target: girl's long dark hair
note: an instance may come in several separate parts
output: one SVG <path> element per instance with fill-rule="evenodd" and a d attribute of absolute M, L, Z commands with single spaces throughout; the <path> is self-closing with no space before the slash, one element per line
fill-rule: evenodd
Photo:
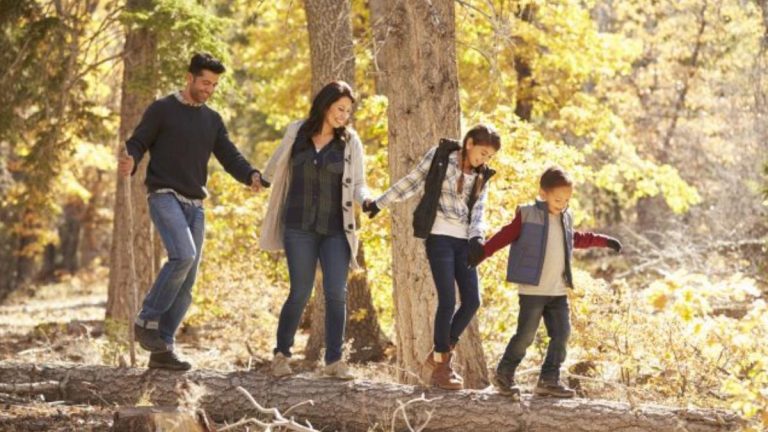
<path fill-rule="evenodd" d="M 500 136 L 498 133 L 491 125 L 479 124 L 469 130 L 465 135 L 462 142 L 461 157 L 460 167 L 463 169 L 463 164 L 466 157 L 467 148 L 466 147 L 467 141 L 471 138 L 473 141 L 473 145 L 479 145 L 491 147 L 496 151 L 500 150 L 501 144 Z M 463 175 L 459 179 L 457 188 L 459 193 L 461 193 L 463 189 Z M 480 182 L 475 182 L 476 189 L 479 189 Z M 479 190 L 474 190 L 474 193 L 479 194 Z M 478 171 L 483 167 L 477 167 Z"/>
<path fill-rule="evenodd" d="M 344 81 L 339 80 L 333 81 L 324 86 L 316 95 L 313 100 L 307 120 L 303 123 L 298 132 L 297 136 L 302 138 L 297 141 L 293 148 L 292 154 L 295 154 L 308 148 L 311 144 L 311 137 L 321 131 L 326 114 L 331 105 L 343 97 L 348 97 L 353 103 L 357 102 L 350 85 Z M 345 144 L 349 138 L 350 134 L 346 125 L 334 129 L 334 136 Z"/>

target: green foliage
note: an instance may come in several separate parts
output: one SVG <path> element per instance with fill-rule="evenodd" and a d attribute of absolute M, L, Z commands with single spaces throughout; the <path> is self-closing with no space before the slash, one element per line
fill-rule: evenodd
<path fill-rule="evenodd" d="M 151 73 L 132 85 L 155 90 L 160 89 L 166 92 L 179 88 L 182 84 L 192 54 L 196 52 L 209 52 L 227 65 L 230 59 L 229 52 L 223 38 L 225 30 L 232 25 L 231 21 L 214 15 L 211 10 L 199 2 L 192 0 L 152 0 L 148 9 L 134 11 L 126 10 L 121 17 L 123 24 L 130 30 L 144 29 L 153 33 L 156 40 L 156 64 Z M 217 93 L 219 100 L 226 100 L 221 96 L 233 91 L 225 79 Z"/>
<path fill-rule="evenodd" d="M 533 11 L 533 20 L 526 19 L 521 9 L 506 1 L 493 1 L 480 6 L 458 8 L 459 65 L 462 105 L 467 125 L 482 120 L 501 126 L 503 139 L 518 142 L 514 112 L 521 96 L 528 98 L 534 107 L 532 121 L 527 127 L 538 132 L 520 131 L 531 140 L 519 148 L 504 147 L 503 152 L 514 156 L 495 163 L 502 178 L 510 183 L 531 185 L 547 164 L 559 164 L 572 171 L 580 184 L 606 192 L 625 210 L 633 207 L 639 198 L 661 195 L 675 212 L 683 212 L 701 200 L 695 189 L 683 181 L 674 167 L 658 164 L 640 154 L 623 120 L 606 97 L 605 87 L 630 72 L 632 63 L 641 54 L 641 42 L 619 34 L 600 32 L 587 7 L 573 2 L 531 2 L 527 5 Z M 515 63 L 529 65 L 531 77 L 521 82 Z M 521 198 L 532 199 L 536 189 L 531 187 L 521 195 L 504 197 L 519 203 Z M 593 210 L 600 202 L 591 203 L 583 197 L 579 201 L 584 210 Z M 546 151 L 541 151 L 540 140 L 547 140 Z M 536 155 L 526 151 L 526 147 L 535 148 Z M 535 169 L 519 169 L 526 164 Z"/>
<path fill-rule="evenodd" d="M 92 43 L 86 44 L 82 41 L 98 37 L 97 30 L 88 11 L 76 4 L 61 9 L 53 8 L 39 2 L 18 1 L 3 6 L 3 28 L 10 29 L 0 34 L 0 62 L 9 66 L 4 75 L 9 87 L 0 98 L 0 151 L 7 160 L 6 168 L 13 174 L 13 180 L 3 194 L 4 231 L 9 245 L 19 241 L 20 249 L 8 252 L 28 258 L 38 256 L 46 244 L 56 243 L 55 222 L 60 210 L 59 198 L 76 189 L 67 189 L 72 185 L 71 174 L 64 174 L 65 184 L 57 181 L 68 161 L 76 141 L 94 138 L 104 131 L 95 119 L 98 110 L 89 99 L 88 84 L 82 73 L 92 66 L 85 61 Z"/>

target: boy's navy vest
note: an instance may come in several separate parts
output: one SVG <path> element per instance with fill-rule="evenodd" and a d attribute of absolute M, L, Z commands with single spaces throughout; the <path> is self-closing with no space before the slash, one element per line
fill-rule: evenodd
<path fill-rule="evenodd" d="M 537 286 L 540 282 L 546 250 L 549 222 L 547 202 L 537 200 L 535 204 L 526 205 L 520 207 L 522 222 L 520 235 L 518 239 L 511 243 L 507 271 L 507 281 L 511 282 Z M 567 210 L 561 214 L 560 220 L 563 228 L 565 244 L 565 270 L 563 276 L 567 285 L 573 289 L 571 266 L 571 260 L 573 248 L 573 224 L 571 212 Z"/>

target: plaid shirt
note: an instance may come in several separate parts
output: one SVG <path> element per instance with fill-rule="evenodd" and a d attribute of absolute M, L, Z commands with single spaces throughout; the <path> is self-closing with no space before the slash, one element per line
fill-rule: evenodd
<path fill-rule="evenodd" d="M 344 143 L 335 137 L 331 142 L 324 147 L 320 152 L 316 152 L 313 144 L 308 148 L 293 155 L 291 161 L 293 166 L 288 194 L 285 203 L 285 226 L 326 235 L 344 233 L 342 206 L 342 177 L 344 166 Z M 303 139 L 309 140 L 312 138 L 299 136 L 296 140 Z"/>
<path fill-rule="evenodd" d="M 450 154 L 446 175 L 441 188 L 438 210 L 446 219 L 453 219 L 459 223 L 468 224 L 469 238 L 478 237 L 484 238 L 486 227 L 483 216 L 485 203 L 487 196 L 487 183 L 483 188 L 472 210 L 471 221 L 468 221 L 468 202 L 469 192 L 473 185 L 473 181 L 467 181 L 463 186 L 463 193 L 459 195 L 457 182 L 462 173 L 459 164 L 460 151 L 456 151 Z M 413 196 L 416 192 L 423 191 L 426 177 L 438 146 L 436 146 L 428 151 L 416 167 L 407 175 L 399 180 L 380 196 L 376 201 L 377 206 L 382 209 Z"/>

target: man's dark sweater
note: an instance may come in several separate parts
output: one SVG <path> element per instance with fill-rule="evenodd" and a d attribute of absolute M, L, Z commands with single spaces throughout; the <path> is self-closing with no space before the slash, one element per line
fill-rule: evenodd
<path fill-rule="evenodd" d="M 147 170 L 146 185 L 149 192 L 169 187 L 186 198 L 203 199 L 207 197 L 207 166 L 212 152 L 227 172 L 240 182 L 250 186 L 252 173 L 256 172 L 230 140 L 225 126 L 219 114 L 205 105 L 195 106 L 184 104 L 173 94 L 155 101 L 148 107 L 133 134 L 126 142 L 127 151 L 133 157 L 137 167 L 147 149 L 151 155 Z"/>

